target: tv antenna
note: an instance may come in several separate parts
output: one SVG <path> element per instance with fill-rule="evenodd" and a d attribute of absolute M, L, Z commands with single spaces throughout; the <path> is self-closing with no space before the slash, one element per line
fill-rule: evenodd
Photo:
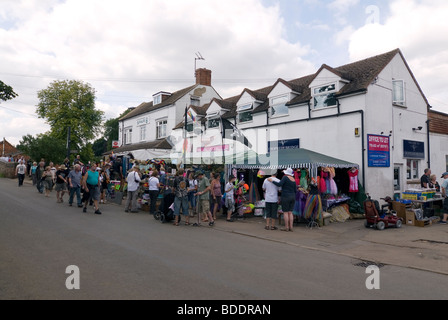
<path fill-rule="evenodd" d="M 195 66 L 194 68 L 195 72 L 195 76 L 196 74 L 196 69 L 197 69 L 196 65 L 198 60 L 205 60 L 202 56 L 200 52 L 195 53 L 196 57 L 195 58 Z"/>

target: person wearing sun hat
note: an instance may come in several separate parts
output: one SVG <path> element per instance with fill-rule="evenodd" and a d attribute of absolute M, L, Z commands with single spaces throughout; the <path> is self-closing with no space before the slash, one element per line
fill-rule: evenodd
<path fill-rule="evenodd" d="M 442 196 L 444 199 L 442 213 L 443 211 L 443 219 L 439 222 L 442 224 L 447 224 L 448 216 L 448 199 L 447 195 L 448 191 L 448 172 L 444 172 L 441 178 L 445 179 L 444 180 L 441 185 Z"/>
<path fill-rule="evenodd" d="M 272 177 L 267 180 L 275 185 L 282 188 L 281 201 L 282 208 L 285 224 L 285 228 L 281 229 L 283 231 L 293 231 L 293 226 L 294 218 L 292 212 L 294 208 L 297 186 L 293 170 L 290 168 L 288 168 L 282 172 L 286 175 L 284 175 L 280 182 L 276 182 Z"/>

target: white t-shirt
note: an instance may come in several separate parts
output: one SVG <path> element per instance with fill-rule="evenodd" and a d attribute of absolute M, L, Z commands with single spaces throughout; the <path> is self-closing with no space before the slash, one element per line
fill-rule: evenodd
<path fill-rule="evenodd" d="M 234 200 L 234 184 L 233 184 L 229 182 L 225 185 L 225 190 L 224 190 L 226 194 L 226 199 L 229 199 Z"/>
<path fill-rule="evenodd" d="M 133 192 L 138 190 L 141 179 L 138 173 L 134 171 L 133 171 L 128 174 L 127 179 L 128 187 L 128 191 Z"/>
<path fill-rule="evenodd" d="M 25 174 L 26 172 L 26 166 L 24 164 L 20 164 L 16 167 L 17 169 L 17 173 L 20 174 Z"/>
<path fill-rule="evenodd" d="M 195 179 L 191 180 L 189 180 L 189 184 L 188 191 L 190 191 L 195 190 L 198 185 L 198 181 Z"/>
<path fill-rule="evenodd" d="M 156 177 L 151 177 L 148 179 L 149 189 L 150 190 L 156 190 L 158 191 L 159 189 L 157 185 L 159 184 L 159 179 Z"/>
<path fill-rule="evenodd" d="M 268 181 L 268 179 L 265 179 L 262 188 L 267 191 L 265 191 L 265 201 L 271 203 L 277 203 L 278 201 L 278 195 L 279 187 L 278 187 L 271 182 Z M 273 181 L 280 182 L 280 180 L 276 178 L 273 178 Z"/>

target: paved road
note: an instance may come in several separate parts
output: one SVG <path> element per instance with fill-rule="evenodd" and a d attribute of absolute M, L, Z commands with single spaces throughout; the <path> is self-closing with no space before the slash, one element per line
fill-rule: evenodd
<path fill-rule="evenodd" d="M 94 215 L 92 208 L 87 214 L 74 207 L 68 207 L 67 203 L 58 204 L 53 193 L 51 198 L 46 198 L 29 185 L 19 188 L 14 180 L 0 179 L 0 299 L 125 299 L 198 300 L 221 299 L 225 300 L 272 299 L 448 299 L 448 279 L 446 275 L 387 265 L 380 269 L 380 290 L 367 290 L 365 283 L 368 276 L 364 267 L 355 266 L 354 259 L 346 256 L 308 249 L 275 241 L 246 236 L 219 228 L 225 221 L 217 221 L 217 228 L 163 225 L 145 213 L 125 214 L 121 206 L 109 204 L 102 207 L 103 215 Z M 70 290 L 66 289 L 66 268 L 71 265 L 78 265 L 80 273 L 80 290 Z"/>

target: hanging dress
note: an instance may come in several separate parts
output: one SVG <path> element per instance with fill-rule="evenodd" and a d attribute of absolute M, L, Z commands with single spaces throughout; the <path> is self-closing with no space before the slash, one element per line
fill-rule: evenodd
<path fill-rule="evenodd" d="M 311 183 L 310 186 L 310 192 L 307 198 L 305 205 L 303 217 L 307 219 L 316 220 L 321 220 L 322 218 L 322 207 L 321 196 L 320 198 L 317 182 L 315 184 Z"/>
<path fill-rule="evenodd" d="M 358 171 L 357 169 L 355 170 L 349 170 L 348 172 L 350 184 L 349 185 L 349 192 L 356 193 L 354 192 L 358 192 Z"/>
<path fill-rule="evenodd" d="M 298 185 L 300 185 L 301 177 L 301 171 L 298 169 L 294 171 L 294 176 L 296 183 L 296 185 L 300 186 Z"/>
<path fill-rule="evenodd" d="M 293 212 L 293 214 L 300 217 L 304 217 L 304 212 L 305 206 L 307 199 L 307 194 L 301 190 L 299 189 L 296 193 L 296 200 Z"/>
<path fill-rule="evenodd" d="M 332 166 L 330 169 L 329 167 L 329 174 L 330 192 L 331 194 L 336 195 L 338 194 L 338 190 L 336 182 L 334 180 L 335 174 L 335 170 Z"/>
<path fill-rule="evenodd" d="M 307 190 L 308 188 L 308 171 L 306 169 L 302 169 L 300 175 L 300 185 L 303 189 Z"/>
<path fill-rule="evenodd" d="M 322 169 L 321 174 L 321 176 L 319 188 L 319 192 L 322 194 L 327 193 L 327 188 L 326 181 L 328 174 L 326 171 L 325 173 Z"/>

